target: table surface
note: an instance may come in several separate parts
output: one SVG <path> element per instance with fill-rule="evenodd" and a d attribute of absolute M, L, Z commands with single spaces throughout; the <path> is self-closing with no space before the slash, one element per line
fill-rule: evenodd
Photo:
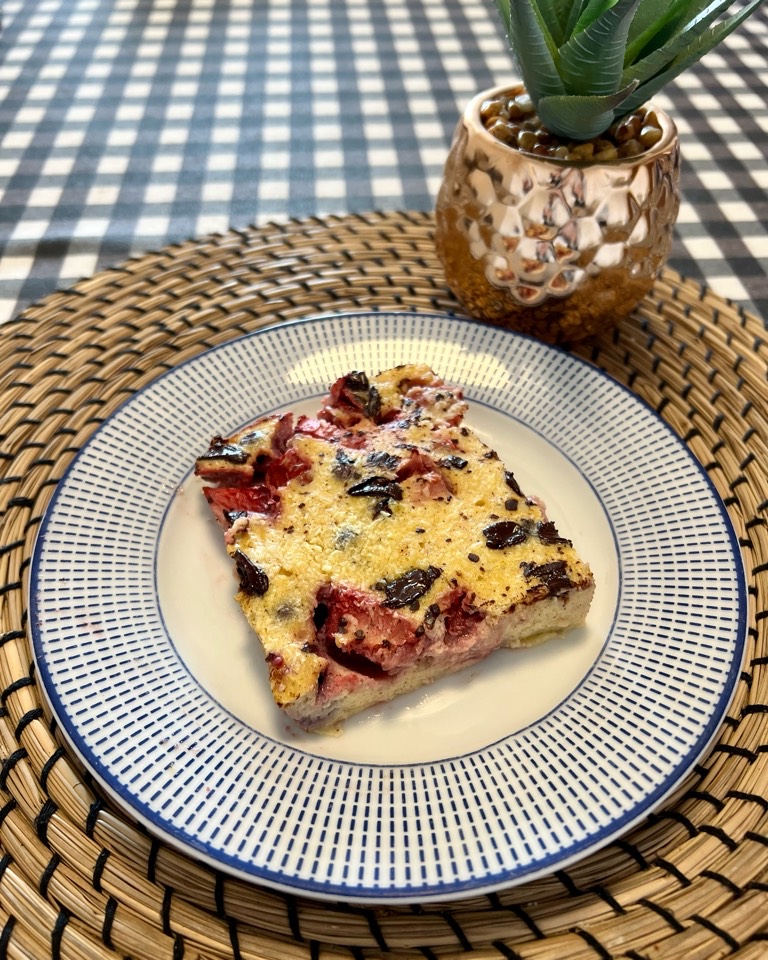
<path fill-rule="evenodd" d="M 29 304 L 123 259 L 190 238 L 292 218 L 362 212 L 432 209 L 457 115 L 473 93 L 517 76 L 492 0 L 320 0 L 312 3 L 277 0 L 6 0 L 1 36 L 0 95 L 0 321 L 14 317 Z M 676 117 L 684 148 L 683 197 L 670 266 L 761 317 L 768 318 L 768 99 L 768 14 L 761 11 L 656 99 Z"/>

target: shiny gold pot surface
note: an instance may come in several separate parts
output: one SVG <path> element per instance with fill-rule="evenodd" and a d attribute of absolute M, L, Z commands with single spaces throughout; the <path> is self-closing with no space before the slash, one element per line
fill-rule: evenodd
<path fill-rule="evenodd" d="M 505 91 L 501 88 L 482 92 L 469 103 L 457 126 L 436 204 L 436 250 L 445 270 L 447 282 L 467 310 L 475 317 L 502 324 L 554 343 L 573 342 L 603 330 L 628 314 L 648 292 L 670 252 L 679 205 L 679 140 L 674 123 L 665 112 L 654 107 L 663 135 L 657 144 L 636 157 L 603 162 L 559 160 L 539 157 L 502 143 L 486 130 L 479 116 L 482 102 Z M 511 97 L 522 88 L 508 88 Z"/>

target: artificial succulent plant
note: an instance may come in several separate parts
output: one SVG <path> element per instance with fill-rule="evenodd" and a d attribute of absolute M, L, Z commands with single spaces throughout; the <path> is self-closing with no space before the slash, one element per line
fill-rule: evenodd
<path fill-rule="evenodd" d="M 750 16 L 765 0 L 750 0 L 730 15 L 726 15 L 734 0 L 551 0 L 496 0 L 523 82 L 543 125 L 554 135 L 573 140 L 586 140 L 600 135 L 622 117 L 640 107 L 678 75 L 701 58 Z"/>

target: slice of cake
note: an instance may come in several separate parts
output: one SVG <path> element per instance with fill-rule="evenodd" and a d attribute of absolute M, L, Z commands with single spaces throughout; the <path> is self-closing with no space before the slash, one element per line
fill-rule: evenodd
<path fill-rule="evenodd" d="M 354 371 L 334 382 L 317 416 L 269 415 L 229 437 L 216 436 L 196 464 L 196 473 L 205 480 L 204 494 L 220 525 L 239 580 L 237 599 L 265 651 L 273 699 L 286 714 L 307 730 L 333 727 L 351 715 L 477 662 L 498 648 L 532 645 L 584 623 L 594 590 L 592 574 L 534 497 L 526 496 L 496 453 L 462 422 L 467 407 L 460 389 L 448 386 L 427 366 L 411 363 L 371 376 Z"/>

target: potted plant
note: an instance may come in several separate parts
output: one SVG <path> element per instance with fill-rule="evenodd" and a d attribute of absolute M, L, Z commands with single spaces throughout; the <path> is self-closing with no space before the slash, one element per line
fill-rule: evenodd
<path fill-rule="evenodd" d="M 523 83 L 482 92 L 469 103 L 457 127 L 436 203 L 436 248 L 450 287 L 473 316 L 513 327 L 553 343 L 571 343 L 598 332 L 630 312 L 651 288 L 670 251 L 679 205 L 679 140 L 673 119 L 649 101 L 666 84 L 710 50 L 754 12 L 764 0 L 752 0 L 728 17 L 733 0 L 496 0 Z"/>

